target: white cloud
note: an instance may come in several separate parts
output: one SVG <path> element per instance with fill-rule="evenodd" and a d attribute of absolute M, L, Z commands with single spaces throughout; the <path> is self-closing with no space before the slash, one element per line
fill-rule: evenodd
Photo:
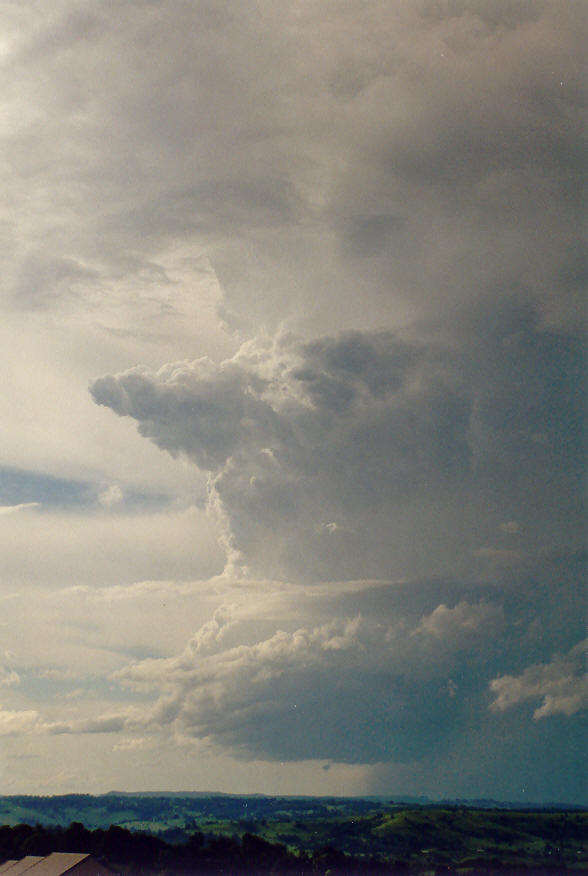
<path fill-rule="evenodd" d="M 556 654 L 548 664 L 535 664 L 526 668 L 522 674 L 517 676 L 506 675 L 498 677 L 491 681 L 490 688 L 495 697 L 490 707 L 493 711 L 504 711 L 529 700 L 542 699 L 542 703 L 533 713 L 535 720 L 554 715 L 561 714 L 569 717 L 588 707 L 588 675 L 583 671 L 588 640 L 577 644 L 566 655 Z"/>
<path fill-rule="evenodd" d="M 473 605 L 466 602 L 460 602 L 452 609 L 443 604 L 439 605 L 430 615 L 424 616 L 412 634 L 426 636 L 449 643 L 454 647 L 470 645 L 477 640 L 481 640 L 500 631 L 504 624 L 504 617 L 502 607 L 486 603 L 480 603 Z"/>
<path fill-rule="evenodd" d="M 16 711 L 6 710 L 0 707 L 0 736 L 5 736 L 16 735 L 33 731 L 38 727 L 39 717 L 37 710 L 26 710 Z"/>
<path fill-rule="evenodd" d="M 25 710 L 19 711 L 7 710 L 0 708 L 0 736 L 10 736 L 24 734 L 54 735 L 120 733 L 128 724 L 132 724 L 132 718 L 129 713 L 94 715 L 90 717 L 56 722 L 43 719 L 37 710 Z"/>
<path fill-rule="evenodd" d="M 0 516 L 12 515 L 13 514 L 41 507 L 39 502 L 28 502 L 14 505 L 0 506 Z"/>
<path fill-rule="evenodd" d="M 98 494 L 98 502 L 104 507 L 108 509 L 120 504 L 124 498 L 124 493 L 118 484 L 111 484 Z"/>
<path fill-rule="evenodd" d="M 149 580 L 132 583 L 128 585 L 118 585 L 114 584 L 110 586 L 93 588 L 85 587 L 74 587 L 64 590 L 62 594 L 75 596 L 81 593 L 88 601 L 109 602 L 131 601 L 136 603 L 140 599 L 151 599 L 155 600 L 172 599 L 189 595 L 200 595 L 207 590 L 211 589 L 212 585 L 201 581 L 179 582 L 171 580 Z"/>
<path fill-rule="evenodd" d="M 10 668 L 0 665 L 0 688 L 7 687 L 16 686 L 20 684 L 20 677 L 17 672 Z"/>

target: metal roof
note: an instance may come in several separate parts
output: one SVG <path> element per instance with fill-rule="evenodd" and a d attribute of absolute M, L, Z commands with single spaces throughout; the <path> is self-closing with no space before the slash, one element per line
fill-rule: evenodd
<path fill-rule="evenodd" d="M 113 872 L 107 867 L 101 864 L 87 853 L 71 853 L 55 852 L 45 857 L 37 856 L 28 856 L 18 861 L 10 860 L 0 866 L 0 875 L 5 876 L 50 876 L 74 876 L 78 871 L 78 865 L 82 864 L 82 873 L 87 874 L 94 873 L 98 876 L 114 876 Z"/>
<path fill-rule="evenodd" d="M 88 853 L 69 853 L 55 852 L 44 858 L 39 859 L 37 863 L 29 870 L 30 876 L 60 876 L 67 873 L 78 864 L 90 857 Z M 13 870 L 9 870 L 6 876 L 13 876 Z"/>
<path fill-rule="evenodd" d="M 38 863 L 44 860 L 42 856 L 34 856 L 30 855 L 16 861 L 7 862 L 3 865 L 2 872 L 8 874 L 8 876 L 18 876 L 25 873 Z"/>

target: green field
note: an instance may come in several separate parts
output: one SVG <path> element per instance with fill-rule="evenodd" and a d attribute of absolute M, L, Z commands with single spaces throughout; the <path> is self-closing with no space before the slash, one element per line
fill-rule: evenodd
<path fill-rule="evenodd" d="M 460 805 L 418 805 L 378 799 L 240 797 L 236 796 L 141 796 L 112 794 L 102 796 L 70 795 L 59 797 L 0 797 L 0 823 L 13 826 L 20 823 L 67 827 L 72 822 L 82 822 L 89 830 L 106 829 L 113 824 L 133 831 L 152 834 L 170 843 L 184 843 L 192 833 L 201 832 L 207 840 L 224 835 L 241 839 L 246 834 L 254 834 L 269 842 L 283 844 L 290 852 L 311 854 L 328 846 L 359 859 L 403 863 L 413 872 L 433 872 L 442 867 L 465 873 L 483 866 L 553 872 L 588 869 L 588 812 L 577 809 L 537 809 L 483 808 Z"/>

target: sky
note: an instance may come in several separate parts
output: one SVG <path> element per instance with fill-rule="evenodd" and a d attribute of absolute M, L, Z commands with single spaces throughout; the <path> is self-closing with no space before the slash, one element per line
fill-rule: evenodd
<path fill-rule="evenodd" d="M 586 674 L 584 350 L 585 222 L 585 54 L 588 8 L 581 0 L 290 0 L 108 0 L 3 0 L 0 148 L 0 355 L 2 375 L 0 450 L 0 794 L 102 793 L 112 789 L 489 798 L 534 802 L 586 802 Z"/>

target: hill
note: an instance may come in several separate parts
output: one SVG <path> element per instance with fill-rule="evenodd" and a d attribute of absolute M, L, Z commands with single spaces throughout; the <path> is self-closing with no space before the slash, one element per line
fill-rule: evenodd
<path fill-rule="evenodd" d="M 91 830 L 101 838 L 114 825 L 128 837 L 140 835 L 177 849 L 189 846 L 197 835 L 203 848 L 218 842 L 252 843 L 251 837 L 269 846 L 278 847 L 298 861 L 313 860 L 321 854 L 348 855 L 348 860 L 386 867 L 382 872 L 395 872 L 399 866 L 409 873 L 458 873 L 497 872 L 556 873 L 588 870 L 588 812 L 580 809 L 502 808 L 491 800 L 487 808 L 464 805 L 430 804 L 415 805 L 388 799 L 288 797 L 213 795 L 142 795 L 114 793 L 100 796 L 68 795 L 53 797 L 18 796 L 0 797 L 0 823 L 14 827 L 19 824 L 55 826 L 63 837 L 72 821 L 88 838 Z"/>

